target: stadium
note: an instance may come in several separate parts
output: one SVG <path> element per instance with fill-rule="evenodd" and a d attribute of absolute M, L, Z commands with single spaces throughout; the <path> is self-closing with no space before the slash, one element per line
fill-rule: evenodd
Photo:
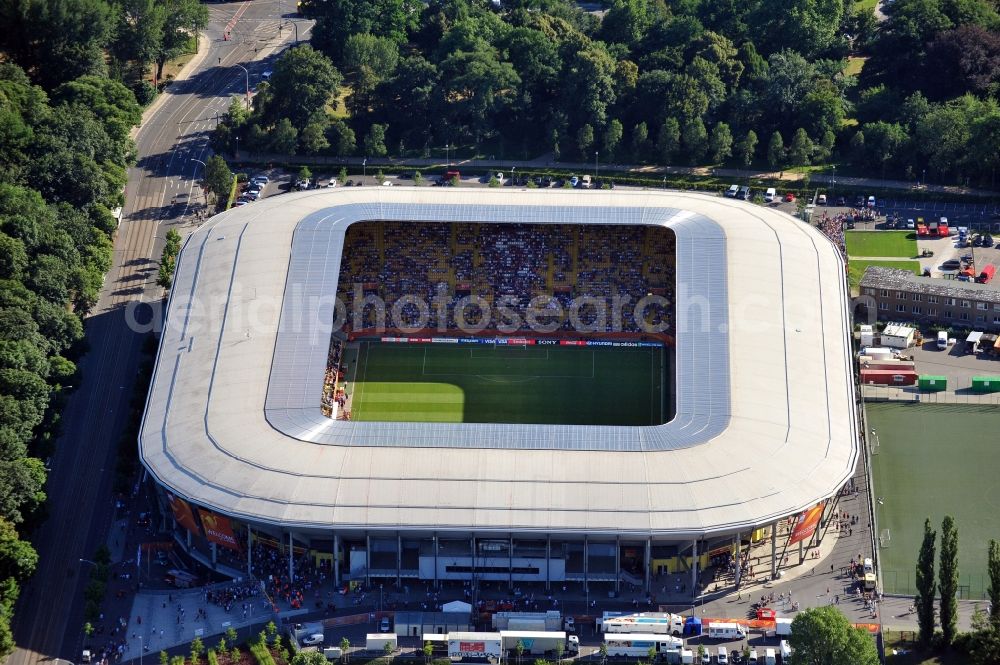
<path fill-rule="evenodd" d="M 807 512 L 817 515 L 853 474 L 859 451 L 847 284 L 842 256 L 817 230 L 778 211 L 740 201 L 680 192 L 369 187 L 310 191 L 274 197 L 215 216 L 186 239 L 178 264 L 139 440 L 141 460 L 160 488 L 161 508 L 182 548 L 218 571 L 268 572 L 263 560 L 326 569 L 335 583 L 360 581 L 572 584 L 616 590 L 623 581 L 649 589 L 652 574 L 707 566 L 709 557 L 763 527 Z"/>

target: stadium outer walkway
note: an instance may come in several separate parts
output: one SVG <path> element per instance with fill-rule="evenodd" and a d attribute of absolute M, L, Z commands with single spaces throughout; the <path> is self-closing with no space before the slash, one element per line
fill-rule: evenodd
<path fill-rule="evenodd" d="M 966 388 L 933 392 L 919 391 L 916 386 L 900 387 L 876 385 L 861 385 L 862 395 L 866 401 L 879 402 L 889 401 L 910 402 L 933 404 L 953 404 L 1000 405 L 1000 393 L 972 393 Z"/>
<path fill-rule="evenodd" d="M 569 162 L 555 161 L 552 154 L 543 155 L 532 160 L 454 159 L 449 163 L 433 158 L 377 158 L 289 155 L 261 153 L 253 154 L 245 152 L 232 156 L 235 162 L 261 165 L 286 164 L 320 166 L 327 165 L 339 167 L 343 165 L 360 166 L 366 161 L 368 168 L 375 169 L 381 166 L 406 167 L 444 171 L 448 168 L 508 171 L 511 167 L 535 171 L 547 169 L 585 173 L 604 172 L 617 175 L 627 174 L 636 177 L 660 177 L 666 175 L 687 175 L 777 181 L 796 183 L 804 179 L 805 175 L 797 172 L 746 170 L 742 169 L 622 164 L 600 164 L 598 169 L 593 162 Z M 929 184 L 918 185 L 912 182 L 847 176 L 834 177 L 824 174 L 810 174 L 809 185 L 819 184 L 875 190 L 905 190 L 914 192 L 983 197 L 999 197 L 1000 192 L 969 187 Z"/>

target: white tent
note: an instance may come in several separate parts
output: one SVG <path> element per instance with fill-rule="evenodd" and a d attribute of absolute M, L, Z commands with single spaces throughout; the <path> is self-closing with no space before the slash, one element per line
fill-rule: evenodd
<path fill-rule="evenodd" d="M 461 601 L 456 600 L 443 605 L 442 611 L 448 613 L 471 613 L 472 609 L 471 604 Z"/>

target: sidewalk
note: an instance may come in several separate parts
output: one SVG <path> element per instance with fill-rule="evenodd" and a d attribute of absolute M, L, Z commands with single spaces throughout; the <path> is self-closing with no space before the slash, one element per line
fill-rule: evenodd
<path fill-rule="evenodd" d="M 966 388 L 933 392 L 922 391 L 916 386 L 897 387 L 878 385 L 861 385 L 862 396 L 867 401 L 892 401 L 934 404 L 953 404 L 1000 405 L 1000 393 L 972 393 Z"/>

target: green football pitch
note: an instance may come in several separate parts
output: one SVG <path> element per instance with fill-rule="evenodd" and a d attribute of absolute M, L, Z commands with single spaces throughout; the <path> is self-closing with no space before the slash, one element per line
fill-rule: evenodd
<path fill-rule="evenodd" d="M 372 421 L 527 424 L 616 425 L 651 425 L 665 423 L 671 412 L 668 375 L 669 352 L 662 348 L 598 348 L 594 347 L 384 344 L 364 341 L 346 360 L 356 357 L 355 367 L 348 367 L 348 381 L 352 383 L 351 420 Z"/>
<path fill-rule="evenodd" d="M 946 514 L 955 518 L 959 534 L 960 593 L 963 598 L 983 598 L 989 582 L 986 572 L 988 543 L 990 539 L 1000 540 L 1000 485 L 997 481 L 997 471 L 1000 467 L 1000 446 L 997 435 L 1000 412 L 996 406 L 948 404 L 867 403 L 868 424 L 879 441 L 873 448 L 873 495 L 882 498 L 882 504 L 876 506 L 882 543 L 880 551 L 885 593 L 911 594 L 915 592 L 914 573 L 925 518 L 930 518 L 932 527 L 937 532 L 939 550 L 941 521 Z"/>

